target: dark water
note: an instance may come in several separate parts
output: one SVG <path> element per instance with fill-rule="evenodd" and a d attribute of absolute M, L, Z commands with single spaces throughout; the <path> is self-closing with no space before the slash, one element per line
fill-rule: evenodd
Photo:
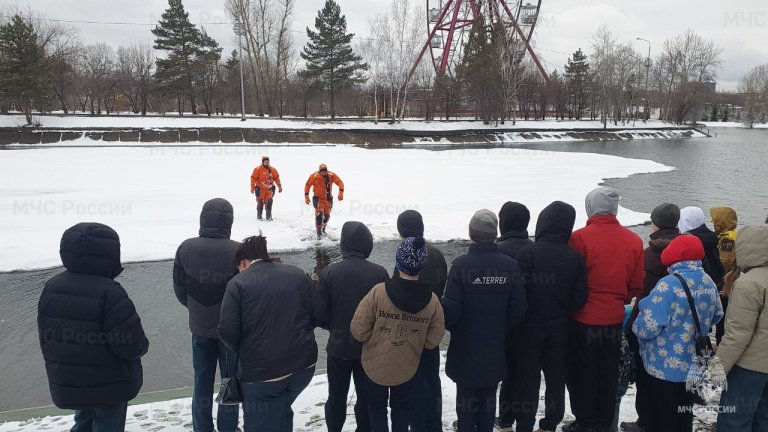
<path fill-rule="evenodd" d="M 768 131 L 722 130 L 717 138 L 668 141 L 628 141 L 596 143 L 561 143 L 526 145 L 521 147 L 538 150 L 597 153 L 631 158 L 650 159 L 678 169 L 669 173 L 635 175 L 625 179 L 608 179 L 606 183 L 622 190 L 624 206 L 637 211 L 648 212 L 659 203 L 669 201 L 683 206 L 696 205 L 706 209 L 713 206 L 730 205 L 738 211 L 741 224 L 763 223 L 768 212 L 768 173 L 765 168 L 768 160 Z M 37 300 L 45 281 L 62 269 L 51 269 L 38 271 L 0 274 L 0 406 L 0 411 L 39 406 L 50 404 L 46 378 L 37 340 L 36 325 Z M 144 359 L 145 379 L 144 392 L 186 387 L 192 384 L 192 365 L 186 311 L 176 300 L 171 285 L 172 263 L 168 261 L 128 264 L 118 280 L 125 286 L 135 303 L 151 343 L 149 354 Z M 279 255 L 285 263 L 295 265 L 314 276 L 329 264 L 341 258 L 337 249 L 318 249 Z M 376 243 L 371 259 L 391 270 L 396 242 Z M 450 261 L 466 251 L 467 243 L 454 242 L 437 245 Z M 646 238 L 650 231 L 647 226 L 632 228 L 639 235 Z M 325 335 L 318 331 L 318 344 L 324 348 Z M 325 363 L 322 357 L 318 367 L 323 368 Z"/>

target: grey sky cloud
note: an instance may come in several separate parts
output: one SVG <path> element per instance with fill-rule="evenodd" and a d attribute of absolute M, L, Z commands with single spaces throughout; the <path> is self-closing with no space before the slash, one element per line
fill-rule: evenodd
<path fill-rule="evenodd" d="M 723 50 L 723 66 L 718 75 L 719 88 L 735 91 L 738 82 L 744 74 L 754 66 L 768 62 L 768 0 L 731 0 L 726 2 L 707 0 L 543 0 L 540 24 L 534 38 L 546 68 L 561 70 L 570 53 L 580 48 L 589 53 L 591 34 L 605 23 L 620 40 L 631 42 L 643 53 L 647 48 L 647 44 L 634 41 L 639 36 L 651 40 L 653 57 L 661 50 L 664 40 L 690 27 L 705 37 L 715 40 Z M 0 6 L 29 6 L 47 18 L 68 20 L 147 23 L 155 23 L 167 5 L 167 0 L 2 0 Z M 152 43 L 151 26 L 88 24 L 72 24 L 78 29 L 81 39 L 87 43 L 105 42 L 114 46 L 134 43 Z M 349 30 L 362 37 L 369 36 L 369 18 L 388 9 L 390 0 L 338 0 L 348 19 Z M 193 23 L 227 23 L 223 0 L 184 0 Z M 296 0 L 296 11 L 294 23 L 295 39 L 299 47 L 307 41 L 303 29 L 314 24 L 314 19 L 324 0 Z M 220 42 L 227 53 L 235 47 L 234 39 L 229 25 L 206 24 L 207 31 Z"/>

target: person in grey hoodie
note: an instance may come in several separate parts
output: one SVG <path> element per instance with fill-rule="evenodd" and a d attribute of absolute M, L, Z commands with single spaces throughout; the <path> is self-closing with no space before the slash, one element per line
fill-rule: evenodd
<path fill-rule="evenodd" d="M 220 319 L 220 308 L 227 284 L 236 273 L 235 256 L 239 243 L 230 239 L 233 216 L 232 204 L 223 199 L 217 198 L 206 202 L 201 213 L 199 236 L 184 241 L 177 250 L 173 268 L 173 284 L 175 293 L 180 303 L 188 309 L 190 329 L 192 333 L 192 351 L 194 374 L 194 388 L 192 406 L 193 429 L 197 432 L 212 432 L 214 428 L 212 416 L 213 392 L 217 362 L 222 377 L 230 377 L 235 375 L 235 354 L 220 341 L 217 332 Z M 238 405 L 218 405 L 217 430 L 221 432 L 233 432 L 238 428 Z"/>
<path fill-rule="evenodd" d="M 324 408 L 327 428 L 329 432 L 341 432 L 346 418 L 348 393 L 351 377 L 354 381 L 357 398 L 354 409 L 357 427 L 357 432 L 371 431 L 365 387 L 365 373 L 361 364 L 362 344 L 353 338 L 350 332 L 350 324 L 358 305 L 374 286 L 388 280 L 388 272 L 383 266 L 366 261 L 373 249 L 373 236 L 367 227 L 361 222 L 350 221 L 343 224 L 340 242 L 342 260 L 329 266 L 322 271 L 316 299 L 318 314 L 318 325 L 330 331 L 326 349 L 327 353 L 328 397 Z"/>

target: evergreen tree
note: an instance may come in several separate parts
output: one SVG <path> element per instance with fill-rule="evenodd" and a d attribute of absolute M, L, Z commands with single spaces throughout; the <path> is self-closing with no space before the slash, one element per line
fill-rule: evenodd
<path fill-rule="evenodd" d="M 14 15 L 10 21 L 0 26 L 0 99 L 5 99 L 15 105 L 24 112 L 28 124 L 32 123 L 31 111 L 33 105 L 44 99 L 46 86 L 44 80 L 46 73 L 46 64 L 44 54 L 37 41 L 37 35 L 31 24 L 27 22 L 19 15 Z"/>
<path fill-rule="evenodd" d="M 361 72 L 368 69 L 368 65 L 362 62 L 362 58 L 354 53 L 350 43 L 355 34 L 347 33 L 347 24 L 345 16 L 341 14 L 340 6 L 333 0 L 326 0 L 324 7 L 319 11 L 315 21 L 316 31 L 306 29 L 309 41 L 302 51 L 301 56 L 307 63 L 306 68 L 301 75 L 316 86 L 328 92 L 330 97 L 331 117 L 335 118 L 335 96 L 338 91 L 364 82 Z"/>
<path fill-rule="evenodd" d="M 575 118 L 579 119 L 582 117 L 584 109 L 586 105 L 586 93 L 590 77 L 589 65 L 587 61 L 587 57 L 579 48 L 568 61 L 565 67 L 565 76 L 574 99 L 571 102 L 571 106 L 575 108 Z"/>
<path fill-rule="evenodd" d="M 718 106 L 717 104 L 713 104 L 712 107 L 712 109 L 710 117 L 710 121 L 715 122 L 719 121 L 719 115 Z"/>
<path fill-rule="evenodd" d="M 188 97 L 191 107 L 192 113 L 197 114 L 195 83 L 196 76 L 206 71 L 214 59 L 218 62 L 221 52 L 217 42 L 191 23 L 181 0 L 168 0 L 170 6 L 163 12 L 159 24 L 152 31 L 156 38 L 154 48 L 168 52 L 167 58 L 157 60 L 157 70 L 156 77 L 161 86 L 177 95 L 179 114 L 183 113 L 183 100 Z"/>
<path fill-rule="evenodd" d="M 496 104 L 495 97 L 498 93 L 493 87 L 494 83 L 498 83 L 499 78 L 496 76 L 498 71 L 498 64 L 495 60 L 494 51 L 494 44 L 501 43 L 501 37 L 497 38 L 490 37 L 483 16 L 479 15 L 473 24 L 469 38 L 465 46 L 462 61 L 456 70 L 457 76 L 475 103 L 480 118 L 486 123 L 492 120 Z M 497 34 L 495 31 L 490 36 Z"/>
<path fill-rule="evenodd" d="M 728 122 L 729 120 L 729 114 L 728 105 L 726 105 L 723 112 L 722 119 L 723 122 Z"/>

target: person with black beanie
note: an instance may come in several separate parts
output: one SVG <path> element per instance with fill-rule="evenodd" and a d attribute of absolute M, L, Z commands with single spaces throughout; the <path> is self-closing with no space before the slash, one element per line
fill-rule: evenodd
<path fill-rule="evenodd" d="M 433 349 L 425 349 L 422 354 L 417 372 L 411 384 L 411 405 L 409 417 L 410 431 L 415 432 L 442 432 L 442 395 L 439 371 L 440 365 L 440 350 L 439 346 Z M 447 264 L 443 253 L 429 242 L 424 242 L 428 257 L 424 268 L 420 273 L 420 280 L 428 285 L 433 293 L 440 299 L 443 295 L 447 278 Z M 398 216 L 397 225 L 399 235 L 403 238 L 424 237 L 424 225 L 422 215 L 416 210 L 406 210 Z M 394 275 L 399 276 L 399 270 L 395 267 Z"/>
<path fill-rule="evenodd" d="M 499 212 L 499 226 L 501 235 L 496 241 L 499 251 L 515 259 L 518 252 L 525 247 L 534 243 L 529 237 L 528 228 L 530 220 L 530 212 L 526 206 L 520 203 L 508 201 L 504 204 Z M 516 357 L 514 347 L 514 329 L 509 329 L 505 343 L 506 351 L 507 376 L 502 382 L 499 394 L 499 414 L 495 426 L 502 432 L 512 431 L 516 419 L 512 407 L 516 369 Z"/>

